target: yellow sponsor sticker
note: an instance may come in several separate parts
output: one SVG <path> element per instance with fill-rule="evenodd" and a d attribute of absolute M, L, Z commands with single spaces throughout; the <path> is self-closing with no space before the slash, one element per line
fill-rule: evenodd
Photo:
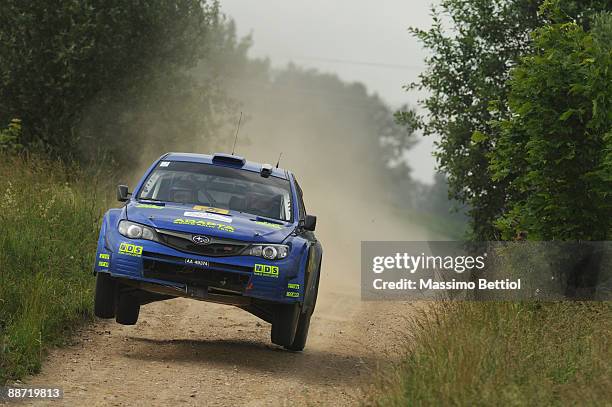
<path fill-rule="evenodd" d="M 299 284 L 291 283 L 289 283 L 288 286 L 289 289 L 295 289 L 299 290 L 300 286 Z"/>
<path fill-rule="evenodd" d="M 99 258 L 102 259 L 110 259 L 110 255 L 109 254 L 105 254 L 103 253 L 99 255 Z"/>
<path fill-rule="evenodd" d="M 104 261 L 99 261 L 98 264 L 98 266 L 103 267 L 109 267 L 109 263 Z"/>
<path fill-rule="evenodd" d="M 277 266 L 273 266 L 261 264 L 255 264 L 254 271 L 254 275 L 260 276 L 264 276 L 269 277 L 278 278 L 279 274 L 279 267 Z"/>
<path fill-rule="evenodd" d="M 218 208 L 205 206 L 197 205 L 192 208 L 195 210 L 204 211 L 212 213 L 220 214 L 225 215 L 229 214 L 229 210 L 225 209 Z"/>
<path fill-rule="evenodd" d="M 205 227 L 229 232 L 233 232 L 236 230 L 233 226 L 221 224 L 214 222 L 201 220 L 178 218 L 173 221 L 174 224 L 188 225 Z"/>
<path fill-rule="evenodd" d="M 288 291 L 287 293 L 286 291 L 286 296 L 289 297 L 299 297 L 299 293 L 297 292 L 292 292 Z"/>
<path fill-rule="evenodd" d="M 122 244 L 121 242 L 119 249 L 119 253 L 121 254 L 139 257 L 142 255 L 143 248 L 142 246 L 138 246 L 130 243 L 123 242 Z"/>

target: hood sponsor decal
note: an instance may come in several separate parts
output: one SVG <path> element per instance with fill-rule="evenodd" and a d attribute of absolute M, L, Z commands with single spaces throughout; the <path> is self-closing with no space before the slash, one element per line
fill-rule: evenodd
<path fill-rule="evenodd" d="M 224 215 L 225 215 L 229 214 L 229 210 L 206 206 L 197 205 L 192 208 L 195 210 L 202 211 L 219 214 Z"/>
<path fill-rule="evenodd" d="M 261 221 L 255 221 L 256 224 L 274 229 L 280 229 L 284 226 L 281 225 L 269 222 Z"/>
<path fill-rule="evenodd" d="M 200 218 L 209 219 L 222 222 L 231 223 L 233 219 L 229 216 L 222 215 L 213 213 L 203 212 L 184 212 L 184 216 L 189 217 L 193 217 Z"/>
<path fill-rule="evenodd" d="M 220 230 L 229 232 L 233 232 L 236 230 L 233 226 L 221 224 L 213 222 L 201 220 L 189 219 L 178 218 L 173 221 L 174 224 L 188 225 L 205 227 Z"/>

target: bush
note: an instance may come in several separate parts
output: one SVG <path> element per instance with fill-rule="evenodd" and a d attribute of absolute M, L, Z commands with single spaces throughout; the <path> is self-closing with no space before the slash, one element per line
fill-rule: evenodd
<path fill-rule="evenodd" d="M 0 130 L 0 152 L 4 152 L 15 153 L 23 147 L 19 144 L 19 140 L 21 135 L 21 120 L 17 119 L 13 119 L 7 128 Z"/>
<path fill-rule="evenodd" d="M 609 40 L 612 36 L 612 13 L 605 13 L 593 19 L 593 28 L 589 33 L 576 23 L 551 24 L 534 31 L 535 53 L 524 58 L 519 66 L 513 70 L 510 82 L 509 105 L 513 114 L 511 118 L 500 123 L 501 133 L 496 149 L 491 152 L 491 170 L 496 181 L 508 182 L 505 213 L 495 221 L 504 239 L 509 239 L 526 230 L 530 240 L 609 240 L 612 229 L 612 201 L 609 196 L 612 189 L 612 54 Z"/>

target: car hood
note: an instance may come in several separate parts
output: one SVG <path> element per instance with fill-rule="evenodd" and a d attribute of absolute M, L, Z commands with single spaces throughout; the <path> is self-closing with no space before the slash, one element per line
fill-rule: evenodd
<path fill-rule="evenodd" d="M 295 227 L 292 223 L 280 222 L 276 223 L 257 216 L 239 212 L 206 207 L 200 207 L 192 205 L 170 204 L 156 204 L 137 202 L 131 202 L 126 206 L 127 219 L 131 221 L 154 227 L 158 229 L 163 229 L 252 242 L 271 243 L 282 243 L 293 231 Z"/>

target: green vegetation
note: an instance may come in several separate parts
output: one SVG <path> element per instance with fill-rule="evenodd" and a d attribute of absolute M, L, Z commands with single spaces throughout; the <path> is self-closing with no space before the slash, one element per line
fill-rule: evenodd
<path fill-rule="evenodd" d="M 84 320 L 91 318 L 94 279 L 92 273 L 99 222 L 103 209 L 109 202 L 100 191 L 110 189 L 98 184 L 96 176 L 87 176 L 77 169 L 59 163 L 31 157 L 23 158 L 0 154 L 0 363 L 0 385 L 10 378 L 18 378 L 38 370 L 45 350 L 49 345 L 61 343 L 72 328 Z"/>
<path fill-rule="evenodd" d="M 153 0 L 144 2 L 87 0 L 75 2 L 69 0 L 24 2 L 16 0 L 5 0 L 0 9 L 0 124 L 15 118 L 22 119 L 23 132 L 19 142 L 29 149 L 70 160 L 111 155 L 118 164 L 134 163 L 129 153 L 153 143 L 163 148 L 174 142 L 176 132 L 183 138 L 212 137 L 218 126 L 212 112 L 223 109 L 224 98 L 216 84 L 217 70 L 209 69 L 207 78 L 194 78 L 193 68 L 224 43 L 215 42 L 217 29 L 220 23 L 217 3 L 197 0 Z"/>
<path fill-rule="evenodd" d="M 612 308 L 609 303 L 555 303 L 547 304 L 479 303 L 463 302 L 432 307 L 413 320 L 410 352 L 398 369 L 397 376 L 386 383 L 381 397 L 369 400 L 369 404 L 385 406 L 426 405 L 502 405 L 507 406 L 530 405 L 601 405 L 612 400 Z"/>
<path fill-rule="evenodd" d="M 493 179 L 507 184 L 506 209 L 495 224 L 506 240 L 523 231 L 528 232 L 530 240 L 583 240 L 604 241 L 612 238 L 612 42 L 612 13 L 605 13 L 594 17 L 590 32 L 573 22 L 551 24 L 538 29 L 533 34 L 534 53 L 526 56 L 512 72 L 508 102 L 512 117 L 499 123 L 499 137 L 495 148 L 489 154 Z M 563 14 L 557 6 L 548 11 L 556 14 Z M 478 134 L 480 143 L 487 135 Z"/>
<path fill-rule="evenodd" d="M 440 139 L 436 154 L 440 168 L 448 177 L 451 197 L 466 205 L 470 219 L 471 237 L 477 240 L 499 240 L 501 233 L 495 222 L 508 211 L 508 188 L 512 179 L 492 175 L 490 153 L 496 149 L 502 131 L 498 123 L 511 118 L 514 112 L 508 102 L 510 89 L 517 86 L 508 81 L 511 69 L 521 62 L 523 57 L 535 51 L 532 42 L 532 31 L 550 23 L 574 22 L 586 31 L 590 29 L 593 17 L 600 11 L 611 11 L 610 0 L 560 0 L 554 1 L 532 0 L 443 0 L 433 9 L 434 23 L 429 30 L 412 29 L 413 33 L 432 55 L 426 60 L 428 69 L 421 74 L 418 82 L 409 86 L 408 90 L 416 88 L 427 91 L 429 96 L 420 103 L 427 111 L 427 115 L 419 117 L 412 114 L 397 114 L 400 121 L 411 127 L 421 127 L 426 135 L 438 135 Z M 564 87 L 557 83 L 552 91 L 557 92 L 551 102 L 566 98 Z M 543 3 L 550 7 L 557 6 L 560 12 L 553 16 L 539 11 Z M 604 83 L 605 77 L 599 77 L 599 83 Z M 539 85 L 547 86 L 545 81 Z M 516 143 L 513 148 L 521 147 Z"/>

